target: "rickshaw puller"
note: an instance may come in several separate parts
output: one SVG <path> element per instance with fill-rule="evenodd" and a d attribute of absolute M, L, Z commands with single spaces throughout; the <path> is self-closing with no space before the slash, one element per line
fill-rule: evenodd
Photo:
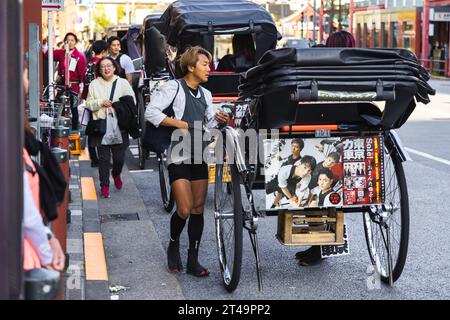
<path fill-rule="evenodd" d="M 194 154 L 190 148 L 184 148 L 181 155 L 171 151 L 179 143 L 172 141 L 167 152 L 168 170 L 171 187 L 175 197 L 177 211 L 172 215 L 170 225 L 170 239 L 167 251 L 168 267 L 171 272 L 181 272 L 183 268 L 179 250 L 179 237 L 184 228 L 187 219 L 189 218 L 188 230 L 189 246 L 186 273 L 199 277 L 209 276 L 209 271 L 198 262 L 198 251 L 203 230 L 204 220 L 203 214 L 208 185 L 208 166 L 203 160 L 201 164 L 194 164 Z M 194 122 L 203 123 L 203 128 L 210 126 L 214 123 L 214 116 L 211 92 L 199 85 L 208 81 L 210 69 L 211 54 L 203 48 L 196 46 L 187 49 L 180 59 L 180 65 L 183 75 L 182 79 L 169 81 L 161 87 L 152 99 L 145 113 L 145 119 L 157 127 L 160 125 L 173 127 L 184 131 L 184 137 L 194 137 Z M 219 124 L 226 124 L 229 119 L 229 115 L 217 112 L 215 116 Z M 172 102 L 175 117 L 171 118 L 165 115 L 162 111 L 168 107 Z M 185 142 L 189 139 L 182 139 L 180 143 L 185 143 L 190 146 L 194 143 Z"/>

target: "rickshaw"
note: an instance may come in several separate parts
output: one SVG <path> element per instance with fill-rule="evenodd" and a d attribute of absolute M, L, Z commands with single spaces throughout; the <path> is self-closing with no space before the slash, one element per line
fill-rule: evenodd
<path fill-rule="evenodd" d="M 257 229 L 260 217 L 277 216 L 276 238 L 284 245 L 293 246 L 319 245 L 330 252 L 344 244 L 344 213 L 362 213 L 364 228 L 370 261 L 383 282 L 391 286 L 400 276 L 406 261 L 409 235 L 409 210 L 407 186 L 402 163 L 410 158 L 395 131 L 405 122 L 413 111 L 417 102 L 428 103 L 430 94 L 436 93 L 428 84 L 429 74 L 418 62 L 414 54 L 405 49 L 310 48 L 306 49 L 286 48 L 268 51 L 259 61 L 258 65 L 242 74 L 239 97 L 250 101 L 246 114 L 241 123 L 241 131 L 230 127 L 222 129 L 224 143 L 222 157 L 217 156 L 214 203 L 217 244 L 223 284 L 229 292 L 235 290 L 239 282 L 242 258 L 243 229 L 248 230 L 255 257 L 259 290 L 263 287 Z M 297 203 L 275 203 L 272 185 L 273 176 L 281 175 L 283 166 L 273 167 L 283 146 L 293 139 L 303 139 L 305 147 L 301 155 L 302 159 L 314 154 L 317 142 L 327 145 L 331 151 L 339 154 L 341 168 L 344 172 L 329 195 L 328 203 L 310 202 L 303 203 L 296 197 Z M 256 208 L 255 193 L 265 189 L 266 203 L 262 210 Z M 257 133 L 256 148 L 241 141 L 252 130 Z M 366 172 L 359 178 L 348 169 L 360 162 Z M 223 170 L 231 172 L 231 180 L 224 179 Z M 258 149 L 264 158 L 257 157 Z M 301 188 L 297 183 L 295 193 Z"/>
<path fill-rule="evenodd" d="M 160 33 L 160 14 L 151 14 L 144 19 L 140 34 L 135 42 L 140 46 L 143 60 L 141 74 L 137 96 L 138 112 L 138 118 L 143 133 L 142 137 L 138 138 L 138 145 L 139 165 L 140 169 L 144 169 L 146 161 L 150 155 L 150 151 L 143 146 L 143 140 L 145 133 L 145 121 L 144 117 L 145 109 L 149 102 L 152 94 L 163 84 L 172 77 L 168 66 L 166 48 L 167 46 L 165 37 Z M 174 207 L 174 199 L 171 194 L 166 162 L 164 153 L 156 153 L 158 163 L 158 167 L 160 180 L 160 186 L 163 205 L 166 211 L 170 213 Z"/>
<path fill-rule="evenodd" d="M 187 46 L 200 45 L 213 54 L 216 35 L 252 34 L 256 48 L 255 63 L 267 50 L 275 48 L 277 41 L 281 37 L 270 14 L 261 6 L 249 1 L 241 0 L 207 2 L 198 0 L 192 1 L 176 1 L 171 4 L 159 19 L 150 18 L 145 21 L 143 27 L 143 49 L 145 76 L 140 97 L 142 106 L 147 105 L 153 91 L 170 78 L 178 78 L 180 75 L 177 69 L 177 59 L 168 62 L 167 52 L 170 47 L 175 48 L 177 53 L 181 54 Z M 246 108 L 246 104 L 238 100 L 238 94 L 239 74 L 234 72 L 216 72 L 212 71 L 209 76 L 209 80 L 203 86 L 212 92 L 214 105 L 227 110 L 233 114 L 235 127 L 239 124 L 241 116 Z M 173 210 L 174 200 L 171 196 L 165 153 L 157 154 L 160 177 L 161 192 L 164 206 L 169 213 Z M 140 167 L 144 168 L 148 151 L 140 147 Z M 214 180 L 214 166 L 210 170 L 210 182 Z M 142 112 L 141 122 L 144 128 L 143 113 L 146 107 L 139 107 Z"/>

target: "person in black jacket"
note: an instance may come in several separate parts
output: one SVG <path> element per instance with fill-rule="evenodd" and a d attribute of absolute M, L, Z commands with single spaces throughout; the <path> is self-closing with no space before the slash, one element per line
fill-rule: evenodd
<path fill-rule="evenodd" d="M 310 266 L 319 263 L 323 260 L 321 256 L 321 246 L 311 246 L 310 248 L 304 251 L 300 251 L 295 254 L 295 258 L 299 260 L 299 266 Z M 330 35 L 326 42 L 326 47 L 355 47 L 355 40 L 352 34 L 346 31 L 340 31 L 334 33 Z"/>

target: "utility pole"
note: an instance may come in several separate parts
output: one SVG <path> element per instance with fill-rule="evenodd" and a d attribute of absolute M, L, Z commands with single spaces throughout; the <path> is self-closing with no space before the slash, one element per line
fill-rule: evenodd
<path fill-rule="evenodd" d="M 316 40 L 316 0 L 314 0 L 313 3 L 313 24 L 312 22 L 313 26 L 313 39 L 312 39 L 314 43 Z"/>
<path fill-rule="evenodd" d="M 334 0 L 331 0 L 330 12 L 329 16 L 330 20 L 329 27 L 329 34 L 330 36 L 333 32 L 333 28 L 334 12 Z"/>
<path fill-rule="evenodd" d="M 338 6 L 339 5 L 338 22 L 338 31 L 341 31 L 342 29 L 342 9 L 341 0 L 339 0 Z"/>
<path fill-rule="evenodd" d="M 428 59 L 429 59 L 428 55 L 429 47 L 429 29 L 430 19 L 429 21 L 430 15 L 430 5 L 429 0 L 424 0 L 423 5 L 423 22 L 422 31 L 423 29 L 422 36 L 422 54 L 421 52 L 422 59 L 422 63 L 425 68 L 427 68 L 430 66 L 429 63 Z"/>
<path fill-rule="evenodd" d="M 324 7 L 324 1 L 322 0 L 320 0 L 320 4 L 319 25 L 319 42 L 322 43 L 324 39 L 323 38 L 323 25 Z"/>
<path fill-rule="evenodd" d="M 0 148 L 5 151 L 0 154 L 0 176 L 2 180 L 0 187 L 0 202 L 2 206 L 0 213 L 0 300 L 7 299 L 23 299 L 23 290 L 22 271 L 23 267 L 22 256 L 22 232 L 21 228 L 23 213 L 23 169 L 22 150 L 24 137 L 23 116 L 24 110 L 22 72 L 23 66 L 22 61 L 23 57 L 22 42 L 22 0 L 2 0 L 0 4 L 0 34 L 3 44 L 0 48 L 0 65 L 2 65 L 2 72 L 0 72 Z"/>
<path fill-rule="evenodd" d="M 353 15 L 354 9 L 353 0 L 350 0 L 349 9 L 349 29 L 350 33 L 354 34 L 353 33 Z"/>

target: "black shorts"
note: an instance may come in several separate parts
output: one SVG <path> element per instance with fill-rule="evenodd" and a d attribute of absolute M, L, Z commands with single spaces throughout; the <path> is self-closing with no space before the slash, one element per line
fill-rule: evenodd
<path fill-rule="evenodd" d="M 183 163 L 179 164 L 171 164 L 168 166 L 169 178 L 171 184 L 178 179 L 185 179 L 191 181 L 197 180 L 208 179 L 208 166 L 206 163 L 198 164 L 186 164 Z"/>

